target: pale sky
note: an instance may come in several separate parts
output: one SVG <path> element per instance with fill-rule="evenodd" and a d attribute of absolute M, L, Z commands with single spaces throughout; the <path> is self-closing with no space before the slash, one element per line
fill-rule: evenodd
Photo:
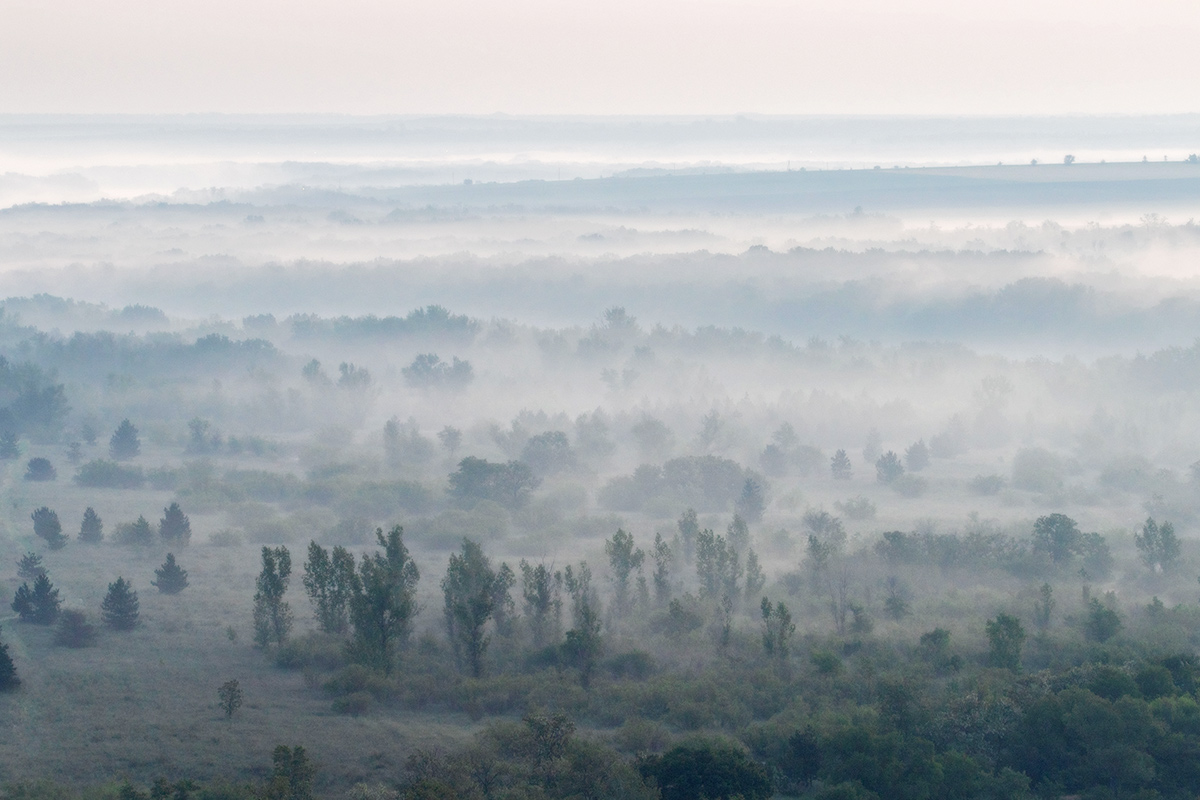
<path fill-rule="evenodd" d="M 337 0 L 0 0 L 0 113 L 336 112 L 357 114 L 460 113 L 571 114 L 716 114 L 746 112 L 782 114 L 946 114 L 1173 113 L 1200 111 L 1200 2 L 1176 0 L 1095 0 L 980 2 L 965 0 L 607 0 L 598 3 L 569 0 Z"/>

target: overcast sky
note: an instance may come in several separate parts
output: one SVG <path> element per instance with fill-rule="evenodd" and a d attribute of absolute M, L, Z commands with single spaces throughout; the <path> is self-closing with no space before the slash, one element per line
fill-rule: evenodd
<path fill-rule="evenodd" d="M 887 113 L 1041 114 L 1084 112 L 1165 113 L 1199 111 L 1200 4 L 1192 0 L 735 0 L 506 0 L 336 0 L 0 0 L 0 112 L 235 112 L 677 114 L 706 113 Z"/>

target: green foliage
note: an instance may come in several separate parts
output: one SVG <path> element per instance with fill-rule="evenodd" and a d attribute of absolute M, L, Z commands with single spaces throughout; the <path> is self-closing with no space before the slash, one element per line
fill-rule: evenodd
<path fill-rule="evenodd" d="M 740 495 L 735 502 L 736 515 L 751 523 L 760 522 L 766 507 L 766 503 L 761 482 L 752 477 L 748 477 L 745 481 Z"/>
<path fill-rule="evenodd" d="M 403 542 L 403 528 L 395 525 L 385 537 L 381 529 L 376 531 L 376 538 L 384 553 L 364 554 L 360 563 L 354 594 L 350 602 L 350 612 L 353 629 L 351 651 L 355 660 L 390 675 L 394 665 L 398 648 L 407 641 L 411 630 L 411 621 L 419 609 L 415 597 L 420 575 Z"/>
<path fill-rule="evenodd" d="M 140 515 L 135 522 L 119 524 L 114 531 L 113 539 L 118 545 L 149 546 L 156 544 L 156 538 L 154 530 L 144 516 Z"/>
<path fill-rule="evenodd" d="M 85 510 L 78 537 L 81 542 L 92 544 L 99 544 L 103 539 L 103 523 L 101 519 L 93 508 L 89 506 Z"/>
<path fill-rule="evenodd" d="M 58 589 L 54 588 L 44 571 L 35 578 L 32 591 L 27 583 L 18 588 L 11 606 L 23 622 L 28 622 L 41 625 L 53 625 L 60 613 L 61 602 Z"/>
<path fill-rule="evenodd" d="M 692 563 L 695 556 L 695 550 L 701 529 L 699 524 L 697 512 L 692 508 L 687 508 L 676 523 L 679 534 L 679 540 L 682 545 L 682 556 L 687 563 Z"/>
<path fill-rule="evenodd" d="M 930 460 L 930 452 L 928 447 L 922 439 L 909 446 L 905 451 L 905 465 L 908 471 L 913 472 L 918 472 L 923 470 L 929 466 Z"/>
<path fill-rule="evenodd" d="M 1083 534 L 1080 547 L 1082 572 L 1085 579 L 1094 579 L 1103 580 L 1109 577 L 1115 561 L 1103 536 L 1096 532 Z"/>
<path fill-rule="evenodd" d="M 751 760 L 743 750 L 721 743 L 703 744 L 697 743 L 673 747 L 661 756 L 650 756 L 641 760 L 638 766 L 643 776 L 655 780 L 663 800 L 693 800 L 697 798 L 709 798 L 713 800 L 732 800 L 737 797 L 746 800 L 765 800 L 772 796 L 772 786 L 766 768 Z"/>
<path fill-rule="evenodd" d="M 159 536 L 163 543 L 169 546 L 179 548 L 187 546 L 190 541 L 191 531 L 189 518 L 185 515 L 177 502 L 172 502 L 164 511 L 164 515 L 159 524 Z"/>
<path fill-rule="evenodd" d="M 612 479 L 599 491 L 597 498 L 604 506 L 620 511 L 635 511 L 650 507 L 689 507 L 705 511 L 723 512 L 729 510 L 742 494 L 747 480 L 752 480 L 761 486 L 761 478 L 752 472 L 745 470 L 734 461 L 712 455 L 681 457 L 669 460 L 660 467 L 649 465 L 639 466 L 631 476 L 623 476 Z"/>
<path fill-rule="evenodd" d="M 1019 620 L 1011 615 L 1002 613 L 986 623 L 986 631 L 989 642 L 988 662 L 990 666 L 1019 672 L 1021 665 L 1021 653 L 1026 634 Z"/>
<path fill-rule="evenodd" d="M 886 595 L 884 603 L 885 612 L 889 618 L 897 621 L 903 619 L 911 614 L 911 608 L 908 599 L 909 592 L 896 576 L 889 576 L 886 582 Z"/>
<path fill-rule="evenodd" d="M 137 626 L 139 621 L 139 601 L 137 592 L 133 590 L 131 584 L 119 576 L 116 581 L 109 584 L 107 593 L 102 603 L 102 615 L 106 625 L 115 630 L 131 630 Z"/>
<path fill-rule="evenodd" d="M 10 692 L 19 688 L 21 682 L 17 672 L 16 667 L 9 653 L 8 645 L 0 640 L 0 692 Z"/>
<path fill-rule="evenodd" d="M 96 459 L 84 464 L 79 469 L 74 479 L 79 486 L 92 488 L 136 489 L 142 487 L 145 482 L 145 476 L 140 467 L 122 465 L 113 460 Z"/>
<path fill-rule="evenodd" d="M 891 484 L 906 473 L 904 467 L 896 453 L 892 451 L 887 451 L 876 460 L 875 464 L 877 482 L 885 484 Z"/>
<path fill-rule="evenodd" d="M 255 644 L 264 648 L 272 644 L 280 645 L 288 638 L 293 622 L 293 616 L 289 605 L 284 599 L 288 585 L 291 569 L 290 553 L 284 545 L 274 548 L 264 546 L 261 552 L 262 568 L 256 580 L 253 615 Z"/>
<path fill-rule="evenodd" d="M 140 441 L 138 429 L 126 418 L 120 424 L 114 432 L 109 443 L 109 453 L 111 458 L 116 461 L 128 460 L 140 455 Z"/>
<path fill-rule="evenodd" d="M 180 593 L 188 586 L 187 571 L 179 567 L 173 553 L 168 553 L 164 564 L 155 570 L 156 579 L 151 583 L 163 594 L 173 595 Z"/>
<path fill-rule="evenodd" d="M 52 481 L 57 478 L 57 472 L 49 460 L 43 457 L 37 457 L 32 459 L 28 462 L 26 472 L 24 476 L 24 480 L 39 482 Z"/>
<path fill-rule="evenodd" d="M 218 689 L 218 704 L 227 719 L 231 719 L 236 711 L 243 705 L 244 695 L 239 683 L 235 678 L 223 683 Z"/>
<path fill-rule="evenodd" d="M 459 463 L 458 470 L 449 476 L 449 493 L 458 502 L 471 505 L 481 500 L 490 500 L 509 508 L 519 508 L 527 502 L 530 494 L 541 482 L 524 462 L 510 461 L 504 464 L 493 463 L 469 455 Z"/>
<path fill-rule="evenodd" d="M 790 653 L 790 641 L 796 630 L 790 611 L 786 605 L 780 600 L 773 608 L 768 598 L 763 597 L 760 606 L 760 611 L 762 619 L 762 641 L 766 656 L 786 663 Z"/>
<path fill-rule="evenodd" d="M 603 648 L 603 641 L 600 634 L 601 624 L 599 599 L 595 595 L 591 586 L 591 572 L 586 562 L 580 562 L 577 569 L 569 565 L 564 569 L 564 582 L 571 597 L 573 626 L 566 634 L 562 649 L 565 660 L 579 670 L 580 684 L 585 690 L 590 687 L 591 677 Z"/>
<path fill-rule="evenodd" d="M 440 430 L 437 435 L 439 441 L 452 459 L 461 446 L 463 434 L 461 430 L 452 426 L 447 425 Z"/>
<path fill-rule="evenodd" d="M 485 630 L 508 587 L 485 555 L 478 544 L 468 539 L 463 539 L 461 554 L 451 554 L 446 574 L 441 583 L 444 597 L 444 614 L 447 633 L 460 669 L 466 669 L 475 679 L 483 675 L 484 659 L 491 637 Z"/>
<path fill-rule="evenodd" d="M 42 556 L 33 552 L 28 552 L 19 559 L 17 572 L 19 577 L 26 581 L 34 580 L 39 576 L 46 572 L 43 562 Z"/>
<path fill-rule="evenodd" d="M 1085 634 L 1089 640 L 1099 642 L 1106 642 L 1114 636 L 1121 630 L 1122 624 L 1117 612 L 1096 598 L 1092 598 L 1088 601 L 1085 625 Z"/>
<path fill-rule="evenodd" d="M 656 532 L 652 554 L 655 565 L 653 576 L 654 594 L 655 603 L 660 607 L 667 603 L 671 594 L 670 570 L 673 554 L 670 545 Z"/>
<path fill-rule="evenodd" d="M 1074 520 L 1060 512 L 1037 518 L 1034 526 L 1033 537 L 1034 553 L 1048 555 L 1055 565 L 1063 566 L 1082 551 L 1083 537 Z"/>
<path fill-rule="evenodd" d="M 418 355 L 411 364 L 401 370 L 407 382 L 413 386 L 423 388 L 437 388 L 453 390 L 463 390 L 474 378 L 473 368 L 469 362 L 453 357 L 450 363 L 444 362 L 434 353 Z"/>
<path fill-rule="evenodd" d="M 843 501 L 835 501 L 834 507 L 848 519 L 859 521 L 874 519 L 877 512 L 876 505 L 865 496 L 859 495 Z"/>
<path fill-rule="evenodd" d="M 745 572 L 745 600 L 752 605 L 759 596 L 765 586 L 767 579 L 762 569 L 756 551 L 751 548 L 747 553 Z"/>
<path fill-rule="evenodd" d="M 668 604 L 665 629 L 669 636 L 678 639 L 700 629 L 704 623 L 704 618 L 700 602 L 690 594 L 685 594 L 681 597 L 671 599 Z"/>
<path fill-rule="evenodd" d="M 1056 603 L 1053 597 L 1053 589 L 1049 583 L 1043 583 L 1039 591 L 1039 597 L 1034 606 L 1034 622 L 1039 631 L 1044 632 L 1049 628 Z"/>
<path fill-rule="evenodd" d="M 985 496 L 991 496 L 999 494 L 1003 489 L 1005 485 L 1005 479 L 999 475 L 991 474 L 993 475 L 977 475 L 970 481 L 968 485 L 971 491 L 977 494 Z"/>
<path fill-rule="evenodd" d="M 962 667 L 962 658 L 950 650 L 951 636 L 950 632 L 942 628 L 937 628 L 921 635 L 917 652 L 920 658 L 939 672 L 958 672 Z"/>
<path fill-rule="evenodd" d="M 529 465 L 536 475 L 545 477 L 574 469 L 576 465 L 576 456 L 570 445 L 567 435 L 561 431 L 548 431 L 530 437 L 521 453 L 521 461 Z"/>
<path fill-rule="evenodd" d="M 271 778 L 259 793 L 262 800 L 313 800 L 313 783 L 316 776 L 316 768 L 309 760 L 303 747 L 297 745 L 291 748 L 279 744 L 275 749 L 272 756 L 273 766 Z"/>
<path fill-rule="evenodd" d="M 1180 557 L 1180 543 L 1175 533 L 1173 524 L 1165 521 L 1160 527 L 1153 518 L 1147 518 L 1140 532 L 1135 534 L 1135 543 L 1142 561 L 1151 571 L 1158 572 L 1168 571 L 1177 565 Z"/>
<path fill-rule="evenodd" d="M 47 507 L 43 506 L 35 510 L 31 515 L 35 535 L 46 541 L 51 550 L 58 550 L 64 547 L 70 539 L 62 533 L 62 526 L 59 520 L 57 513 Z"/>
<path fill-rule="evenodd" d="M 701 597 L 705 599 L 715 600 L 724 597 L 740 600 L 741 594 L 740 584 L 744 571 L 737 551 L 728 544 L 723 536 L 717 535 L 710 529 L 704 529 L 697 535 L 696 558 L 696 568 Z"/>
<path fill-rule="evenodd" d="M 845 450 L 839 448 L 831 458 L 830 467 L 833 478 L 840 480 L 849 480 L 853 474 L 853 470 L 851 462 Z"/>
<path fill-rule="evenodd" d="M 619 528 L 611 539 L 604 541 L 605 552 L 608 557 L 614 591 L 613 612 L 619 618 L 624 618 L 631 611 L 632 603 L 630 594 L 631 578 L 634 572 L 640 572 L 645 558 L 644 551 L 636 547 L 632 535 Z"/>
<path fill-rule="evenodd" d="M 61 612 L 56 630 L 54 639 L 56 644 L 72 648 L 84 648 L 92 645 L 96 638 L 96 631 L 84 612 L 79 610 L 69 609 Z"/>
<path fill-rule="evenodd" d="M 524 615 L 530 631 L 532 645 L 535 650 L 540 649 L 557 640 L 561 623 L 562 592 L 563 578 L 561 571 L 554 571 L 544 563 L 534 566 L 523 560 L 519 564 L 522 576 L 522 595 L 524 602 Z"/>
<path fill-rule="evenodd" d="M 810 661 L 819 674 L 829 676 L 836 676 L 841 674 L 844 670 L 844 664 L 841 658 L 831 651 L 827 650 L 816 650 L 810 656 Z"/>
<path fill-rule="evenodd" d="M 342 634 L 349 628 L 348 611 L 350 601 L 354 594 L 356 581 L 356 568 L 354 556 L 341 546 L 335 546 L 331 554 L 312 540 L 309 546 L 307 559 L 304 565 L 303 585 L 314 607 L 316 619 L 322 631 L 333 634 Z"/>

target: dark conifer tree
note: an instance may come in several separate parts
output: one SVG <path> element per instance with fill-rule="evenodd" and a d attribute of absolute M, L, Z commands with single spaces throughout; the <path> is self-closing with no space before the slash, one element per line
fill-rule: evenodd
<path fill-rule="evenodd" d="M 140 441 L 137 429 L 128 419 L 124 419 L 117 428 L 110 440 L 110 456 L 116 460 L 127 460 L 135 457 L 140 454 Z"/>
<path fill-rule="evenodd" d="M 44 506 L 34 511 L 31 515 L 33 522 L 35 535 L 45 540 L 52 550 L 61 549 L 67 542 L 69 538 L 62 534 L 62 528 L 57 513 Z"/>
<path fill-rule="evenodd" d="M 155 570 L 156 580 L 151 583 L 157 587 L 160 593 L 169 594 L 177 594 L 188 586 L 187 572 L 177 565 L 174 554 L 168 553 L 164 564 L 159 568 Z"/>
<path fill-rule="evenodd" d="M 27 552 L 18 562 L 18 576 L 22 579 L 26 581 L 36 580 L 38 576 L 45 573 L 45 569 L 42 556 L 33 552 Z"/>
<path fill-rule="evenodd" d="M 19 687 L 20 681 L 16 671 L 15 665 L 10 656 L 8 650 L 8 646 L 4 642 L 0 641 L 0 692 L 12 691 Z"/>
<path fill-rule="evenodd" d="M 92 507 L 88 507 L 84 513 L 79 534 L 79 540 L 88 543 L 100 543 L 103 539 L 103 523 L 101 519 Z"/>
<path fill-rule="evenodd" d="M 139 615 L 139 603 L 137 592 L 133 590 L 130 583 L 119 577 L 116 581 L 110 584 L 102 605 L 102 610 L 105 624 L 116 630 L 130 630 L 137 626 Z"/>
<path fill-rule="evenodd" d="M 159 527 L 160 537 L 165 544 L 177 547 L 184 547 L 189 543 L 191 534 L 190 522 L 188 518 L 182 511 L 177 502 L 172 502 L 164 511 L 164 517 L 160 520 Z"/>
<path fill-rule="evenodd" d="M 24 584 L 17 590 L 11 607 L 20 617 L 22 621 L 45 625 L 53 624 L 58 618 L 61 603 L 58 590 L 54 588 L 46 573 L 38 575 L 31 590 L 28 584 Z"/>

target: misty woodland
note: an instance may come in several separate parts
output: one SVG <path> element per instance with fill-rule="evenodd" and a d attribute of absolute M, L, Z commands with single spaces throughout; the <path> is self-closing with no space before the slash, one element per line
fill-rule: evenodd
<path fill-rule="evenodd" d="M 1191 799 L 1200 794 L 1200 289 L 1185 271 L 1200 254 L 1200 226 L 1176 212 L 1200 196 L 1197 162 L 1088 164 L 1057 162 L 965 170 L 637 171 L 577 180 L 472 181 L 396 187 L 397 176 L 333 165 L 248 188 L 10 204 L 0 211 L 0 253 L 12 291 L 0 310 L 0 793 L 5 800 L 509 800 L 543 798 L 1012 800 L 1016 798 Z"/>

